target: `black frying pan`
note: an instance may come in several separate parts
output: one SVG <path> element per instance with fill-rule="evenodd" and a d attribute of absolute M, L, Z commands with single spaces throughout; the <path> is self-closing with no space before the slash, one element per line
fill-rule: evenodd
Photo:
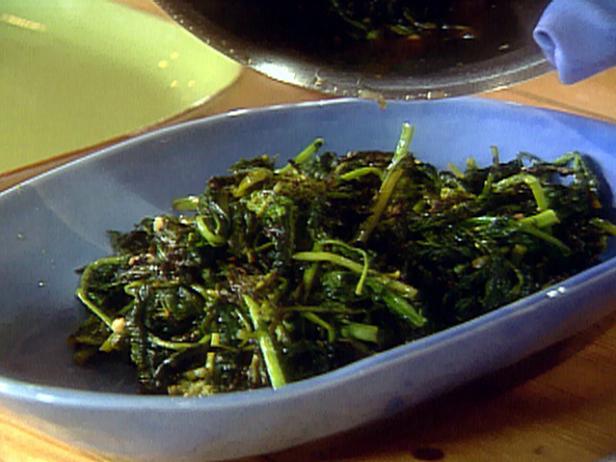
<path fill-rule="evenodd" d="M 473 93 L 507 86 L 546 72 L 550 68 L 532 38 L 532 29 L 549 0 L 447 0 L 457 8 L 462 21 L 471 23 L 478 36 L 471 40 L 454 40 L 445 35 L 429 40 L 427 46 L 418 47 L 408 40 L 351 40 L 339 18 L 327 11 L 327 0 L 154 0 L 177 21 L 207 43 L 236 60 L 278 80 L 340 96 L 364 96 L 390 99 L 439 98 Z"/>

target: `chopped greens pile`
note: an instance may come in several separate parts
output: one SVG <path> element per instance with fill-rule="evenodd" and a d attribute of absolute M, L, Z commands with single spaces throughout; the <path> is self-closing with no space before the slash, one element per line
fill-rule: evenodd
<path fill-rule="evenodd" d="M 144 392 L 178 395 L 201 395 L 285 384 L 335 369 L 351 362 L 468 320 L 546 287 L 592 265 L 606 248 L 609 236 L 616 234 L 616 226 L 603 219 L 596 180 L 579 153 L 568 153 L 550 164 L 524 152 L 511 162 L 501 163 L 494 148 L 492 165 L 482 169 L 470 158 L 464 173 L 454 166 L 444 172 L 415 158 L 409 151 L 413 129 L 405 123 L 395 152 L 351 152 L 341 157 L 329 152 L 317 153 L 324 141 L 318 138 L 286 165 L 278 169 L 266 155 L 232 164 L 228 175 L 210 178 L 203 193 L 173 201 L 178 214 L 145 218 L 130 233 L 111 232 L 114 255 L 95 260 L 83 269 L 77 295 L 90 315 L 71 337 L 77 362 L 114 357 L 133 361 Z"/>

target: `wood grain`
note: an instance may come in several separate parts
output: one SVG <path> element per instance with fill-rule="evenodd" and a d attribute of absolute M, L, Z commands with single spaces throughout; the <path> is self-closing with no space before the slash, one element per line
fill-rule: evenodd
<path fill-rule="evenodd" d="M 496 374 L 481 379 L 394 418 L 337 436 L 282 452 L 243 460 L 247 462 L 409 462 L 420 460 L 444 460 L 448 462 L 491 461 L 591 462 L 616 451 L 616 313 L 592 328 Z M 483 95 L 490 98 L 555 109 L 609 121 L 616 122 L 616 70 L 611 70 L 573 86 L 562 86 L 553 73 L 507 89 Z M 194 108 L 165 123 L 169 124 L 235 109 L 318 99 L 321 95 L 270 80 L 246 69 L 234 85 L 202 106 Z M 105 457 L 81 451 L 49 438 L 27 427 L 21 419 L 0 409 L 0 462 L 106 462 Z M 0 189 L 76 157 L 86 155 L 88 151 L 65 154 L 48 162 L 0 175 Z M 149 0 L 121 0 L 133 7 L 160 14 Z"/>

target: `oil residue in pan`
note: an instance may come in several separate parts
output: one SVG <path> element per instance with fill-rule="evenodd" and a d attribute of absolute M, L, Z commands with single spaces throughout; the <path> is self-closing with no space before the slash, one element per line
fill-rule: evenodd
<path fill-rule="evenodd" d="M 366 0 L 362 1 L 342 0 L 301 0 L 297 1 L 263 0 L 256 2 L 250 0 L 220 1 L 190 0 L 192 7 L 222 29 L 246 43 L 284 55 L 292 54 L 315 63 L 375 75 L 384 74 L 405 76 L 412 75 L 419 76 L 437 73 L 507 54 L 528 46 L 532 41 L 532 29 L 548 0 Z M 386 26 L 408 22 L 396 22 L 396 13 L 405 9 L 416 14 L 417 21 L 428 26 L 415 35 Z M 375 13 L 382 6 L 391 10 L 386 16 L 382 14 L 372 23 L 362 20 L 362 13 Z"/>

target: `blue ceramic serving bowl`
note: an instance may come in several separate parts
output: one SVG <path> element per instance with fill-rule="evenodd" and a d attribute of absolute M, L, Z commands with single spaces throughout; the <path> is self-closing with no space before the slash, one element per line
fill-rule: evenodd
<path fill-rule="evenodd" d="M 79 278 L 75 271 L 89 261 L 109 253 L 106 229 L 128 230 L 144 216 L 169 211 L 172 198 L 201 191 L 208 176 L 222 173 L 232 161 L 262 153 L 279 154 L 282 160 L 292 156 L 317 135 L 326 138 L 326 149 L 343 153 L 350 149 L 393 149 L 403 120 L 417 126 L 412 149 L 420 159 L 445 167 L 450 161 L 461 166 L 470 154 L 482 165 L 491 162 L 490 145 L 498 145 L 504 160 L 523 150 L 551 159 L 574 148 L 591 157 L 610 189 L 616 188 L 616 126 L 554 112 L 474 99 L 389 104 L 385 110 L 368 101 L 340 100 L 235 112 L 156 131 L 104 150 L 29 181 L 0 194 L 0 406 L 18 414 L 31 425 L 70 444 L 138 461 L 201 461 L 225 459 L 273 451 L 339 432 L 392 414 L 478 376 L 513 363 L 594 323 L 610 311 L 616 299 L 616 253 L 612 247 L 601 263 L 559 284 L 471 321 L 314 378 L 288 385 L 277 391 L 266 389 L 200 398 L 138 396 L 131 370 L 123 367 L 85 368 L 74 366 L 66 339 L 84 314 L 73 294 Z M 606 205 L 613 208 L 616 200 L 606 192 Z"/>

